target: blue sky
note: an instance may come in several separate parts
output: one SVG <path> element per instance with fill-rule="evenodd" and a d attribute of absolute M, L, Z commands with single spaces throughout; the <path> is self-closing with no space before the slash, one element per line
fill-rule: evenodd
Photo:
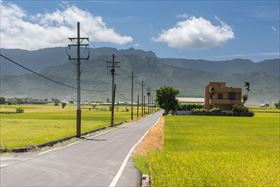
<path fill-rule="evenodd" d="M 50 19 L 46 19 L 47 15 L 53 14 L 59 10 L 59 14 L 67 15 L 65 9 L 69 9 L 75 7 L 79 16 L 88 13 L 85 17 L 90 16 L 92 22 L 86 22 L 90 25 L 84 25 L 85 34 L 89 35 L 95 47 L 115 47 L 119 49 L 132 47 L 147 50 L 152 50 L 160 57 L 187 58 L 219 60 L 237 58 L 248 58 L 257 61 L 272 58 L 279 58 L 279 1 L 184 1 L 93 1 L 56 1 L 52 0 L 48 1 L 22 1 L 2 1 L 1 16 L 2 25 L 1 30 L 1 39 L 4 46 L 0 47 L 12 48 L 19 46 L 18 48 L 34 49 L 48 47 L 67 45 L 64 41 L 58 39 L 55 41 L 49 38 L 57 32 L 62 33 L 67 32 L 61 23 L 54 22 L 50 23 Z M 33 46 L 24 42 L 19 45 L 14 41 L 10 41 L 15 37 L 11 33 L 16 33 L 14 25 L 5 25 L 4 15 L 11 17 L 15 17 L 25 24 L 33 24 L 36 26 L 40 21 L 41 27 L 37 27 L 38 33 L 42 30 L 42 34 L 38 35 L 38 41 L 41 41 L 43 36 L 48 39 L 43 43 L 37 42 L 39 46 Z M 9 15 L 7 6 L 12 10 L 16 6 L 24 12 L 25 16 Z M 36 32 L 26 30 L 26 33 L 34 33 L 32 38 L 36 41 Z M 21 33 L 25 33 L 24 27 L 19 25 Z M 102 33 L 108 33 L 111 37 L 104 36 Z M 10 29 L 3 30 L 3 24 Z M 91 26 L 97 28 L 93 32 Z M 47 46 L 47 44 L 53 42 L 53 45 Z M 69 28 L 75 31 L 74 26 Z M 97 17 L 103 19 L 98 21 Z M 70 24 L 71 20 L 65 23 Z M 14 24 L 19 23 L 14 20 Z M 37 17 L 32 20 L 31 17 Z M 21 14 L 20 10 L 17 14 Z M 50 30 L 54 30 L 52 34 Z"/>

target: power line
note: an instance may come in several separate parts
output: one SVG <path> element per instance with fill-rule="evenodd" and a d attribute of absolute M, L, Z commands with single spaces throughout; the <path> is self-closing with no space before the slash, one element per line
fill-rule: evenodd
<path fill-rule="evenodd" d="M 46 76 L 34 71 L 35 70 L 32 70 L 22 65 L 6 56 L 2 54 L 0 54 L 1 57 L 18 66 L 28 71 L 37 75 L 38 76 L 47 80 L 63 86 L 73 89 L 78 89 L 74 86 L 70 85 L 57 81 Z M 95 92 L 106 92 L 109 90 L 95 90 L 85 89 L 81 89 L 82 91 Z"/>
<path fill-rule="evenodd" d="M 127 101 L 129 101 L 129 98 L 127 97 L 117 90 L 116 90 L 120 97 L 121 96 L 123 98 Z"/>

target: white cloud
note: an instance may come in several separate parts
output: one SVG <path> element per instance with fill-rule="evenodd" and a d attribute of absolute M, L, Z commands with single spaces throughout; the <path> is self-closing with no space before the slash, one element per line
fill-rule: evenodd
<path fill-rule="evenodd" d="M 66 46 L 68 42 L 67 37 L 76 37 L 76 25 L 79 20 L 81 27 L 81 36 L 85 37 L 89 37 L 92 42 L 108 42 L 120 45 L 124 45 L 133 41 L 132 36 L 124 36 L 118 33 L 113 28 L 108 28 L 106 24 L 100 16 L 94 16 L 89 12 L 72 5 L 63 4 L 60 8 L 53 12 L 42 13 L 34 15 L 31 15 L 27 12 L 15 4 L 0 2 L 1 16 L 1 48 L 17 48 L 33 50 L 36 49 L 49 47 Z"/>
<path fill-rule="evenodd" d="M 280 56 L 280 52 L 258 52 L 260 53 L 255 53 L 239 54 L 223 55 L 219 56 L 215 56 L 205 57 L 206 58 L 233 58 L 246 57 L 246 58 L 250 57 L 254 57 L 261 56 L 266 57 L 264 56 L 273 57 L 278 56 L 278 57 Z"/>
<path fill-rule="evenodd" d="M 178 14 L 176 17 L 176 18 L 181 19 L 186 19 L 190 17 L 188 14 L 184 13 L 182 14 Z"/>
<path fill-rule="evenodd" d="M 134 47 L 138 48 L 139 46 L 140 48 L 140 44 L 136 43 L 135 42 Z"/>
<path fill-rule="evenodd" d="M 271 27 L 273 31 L 277 32 L 277 29 L 273 26 Z"/>
<path fill-rule="evenodd" d="M 157 37 L 151 39 L 157 42 L 166 43 L 169 47 L 173 48 L 184 49 L 196 49 L 211 48 L 219 46 L 234 38 L 234 33 L 231 27 L 226 24 L 227 23 L 222 22 L 220 18 L 216 17 L 220 24 L 216 26 L 209 21 L 201 17 L 192 17 L 185 18 L 187 19 L 180 21 L 173 27 L 167 30 L 163 30 Z"/>

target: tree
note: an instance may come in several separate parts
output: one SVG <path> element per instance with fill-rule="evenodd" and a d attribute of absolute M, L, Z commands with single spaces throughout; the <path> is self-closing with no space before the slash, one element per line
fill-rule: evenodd
<path fill-rule="evenodd" d="M 280 109 L 280 99 L 277 104 L 276 102 L 275 104 L 274 104 L 276 108 Z"/>
<path fill-rule="evenodd" d="M 178 105 L 178 100 L 177 102 L 176 97 L 179 93 L 179 90 L 176 89 L 172 87 L 168 86 L 162 86 L 164 87 L 160 87 L 157 91 L 156 89 L 156 101 L 157 103 L 160 107 L 161 108 L 165 110 L 165 114 L 168 114 L 170 111 L 175 110 Z"/>
<path fill-rule="evenodd" d="M 5 104 L 6 103 L 6 99 L 4 97 L 0 97 L 0 104 Z"/>
<path fill-rule="evenodd" d="M 60 102 L 60 100 L 56 98 L 52 98 L 52 102 L 54 103 L 54 106 L 58 106 Z"/>
<path fill-rule="evenodd" d="M 245 82 L 244 85 L 244 86 L 247 91 L 247 94 L 250 90 L 250 83 L 249 82 Z"/>
<path fill-rule="evenodd" d="M 250 90 L 250 83 L 249 82 L 245 82 L 244 84 L 245 90 L 246 88 L 247 93 L 242 96 L 242 100 L 243 106 L 245 104 L 248 99 L 248 94 Z"/>
<path fill-rule="evenodd" d="M 61 102 L 61 103 L 62 108 L 66 108 L 64 107 L 68 104 L 65 102 Z"/>

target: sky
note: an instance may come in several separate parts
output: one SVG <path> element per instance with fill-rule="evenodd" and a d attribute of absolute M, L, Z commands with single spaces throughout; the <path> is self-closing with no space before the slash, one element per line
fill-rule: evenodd
<path fill-rule="evenodd" d="M 266 59 L 279 58 L 279 37 L 280 33 L 279 26 L 279 0 L 273 1 L 268 0 L 262 1 L 245 0 L 241 1 L 221 0 L 209 1 L 203 0 L 189 1 L 90 1 L 20 0 L 15 1 L 0 0 L 1 10 L 1 48 L 17 48 L 29 50 L 34 50 L 51 47 L 66 46 L 69 42 L 67 37 L 75 37 L 77 20 L 81 25 L 81 36 L 90 38 L 91 47 L 112 47 L 120 49 L 135 48 L 155 52 L 158 57 L 167 58 L 177 58 L 219 60 L 243 58 L 259 61 Z"/>

